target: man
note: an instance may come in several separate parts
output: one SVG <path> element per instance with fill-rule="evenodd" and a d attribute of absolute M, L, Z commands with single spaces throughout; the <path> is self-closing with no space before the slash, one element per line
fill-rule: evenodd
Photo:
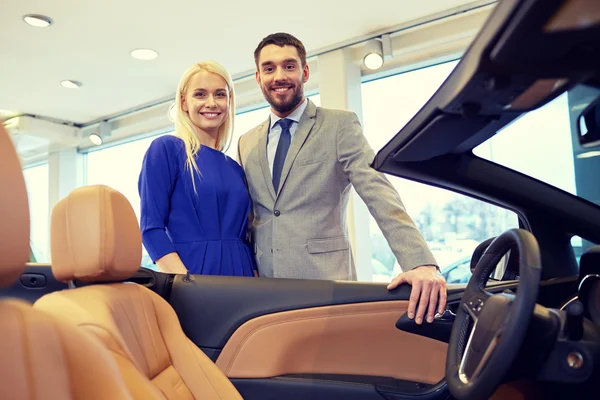
<path fill-rule="evenodd" d="M 432 323 L 436 311 L 442 313 L 446 304 L 446 284 L 423 238 L 406 212 L 399 196 L 385 176 L 369 167 L 375 155 L 363 135 L 359 121 L 354 113 L 317 107 L 304 96 L 303 86 L 310 77 L 304 45 L 293 36 L 285 33 L 277 33 L 265 37 L 255 50 L 256 80 L 272 109 L 269 119 L 240 138 L 238 146 L 238 160 L 245 171 L 252 200 L 254 217 L 253 232 L 259 275 L 265 277 L 338 280 L 357 280 L 347 232 L 346 209 L 351 184 L 363 199 L 382 230 L 403 271 L 387 287 L 391 290 L 403 283 L 412 284 L 408 313 L 420 325 L 425 319 Z"/>

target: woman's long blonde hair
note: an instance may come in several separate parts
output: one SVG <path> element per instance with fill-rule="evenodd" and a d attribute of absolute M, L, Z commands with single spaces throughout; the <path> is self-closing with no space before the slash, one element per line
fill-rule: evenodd
<path fill-rule="evenodd" d="M 195 190 L 195 185 L 194 172 L 200 174 L 197 164 L 195 160 L 195 156 L 201 148 L 201 143 L 196 133 L 196 129 L 190 118 L 188 113 L 183 110 L 182 105 L 182 99 L 187 93 L 190 79 L 199 72 L 204 71 L 217 74 L 225 80 L 229 91 L 229 103 L 228 114 L 223 124 L 219 127 L 216 143 L 216 149 L 223 152 L 229 147 L 234 127 L 235 103 L 235 98 L 233 82 L 231 76 L 223 66 L 216 62 L 208 60 L 195 64 L 185 71 L 180 80 L 178 87 L 174 106 L 175 108 L 175 132 L 177 136 L 183 140 L 187 157 L 186 162 L 186 166 L 190 173 L 192 178 L 192 182 Z"/>

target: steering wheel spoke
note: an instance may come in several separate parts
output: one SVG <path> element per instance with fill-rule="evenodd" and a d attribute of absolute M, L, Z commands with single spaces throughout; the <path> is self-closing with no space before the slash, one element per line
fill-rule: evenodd
<path fill-rule="evenodd" d="M 469 315 L 473 320 L 476 323 L 483 308 L 485 304 L 491 295 L 483 290 L 471 295 L 469 299 L 462 304 L 463 308 Z"/>
<path fill-rule="evenodd" d="M 464 384 L 468 384 L 470 380 L 474 379 L 482 370 L 492 355 L 497 346 L 502 335 L 505 330 L 514 296 L 507 294 L 500 294 L 492 295 L 482 291 L 466 301 L 463 305 L 465 309 L 474 320 L 474 324 L 467 342 L 464 353 L 459 366 L 459 378 Z"/>
<path fill-rule="evenodd" d="M 469 384 L 470 380 L 475 379 L 479 374 L 492 355 L 497 345 L 501 335 L 498 333 L 494 334 L 489 341 L 485 349 L 479 349 L 479 351 L 475 351 L 472 344 L 475 331 L 475 327 L 471 333 L 463 356 L 459 368 L 459 378 L 463 384 Z"/>

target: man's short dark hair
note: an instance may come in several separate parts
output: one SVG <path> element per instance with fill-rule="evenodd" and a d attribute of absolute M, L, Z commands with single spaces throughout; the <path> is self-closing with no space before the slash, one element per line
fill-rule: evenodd
<path fill-rule="evenodd" d="M 306 64 L 306 51 L 304 46 L 302 42 L 292 35 L 287 33 L 280 33 L 282 32 L 269 35 L 263 39 L 259 44 L 254 52 L 255 63 L 258 70 L 259 57 L 261 50 L 265 47 L 269 45 L 276 45 L 280 47 L 288 46 L 292 46 L 296 48 L 301 61 L 303 68 Z"/>

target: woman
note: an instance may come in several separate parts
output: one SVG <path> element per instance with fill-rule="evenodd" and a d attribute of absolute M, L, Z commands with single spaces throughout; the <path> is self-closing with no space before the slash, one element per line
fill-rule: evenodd
<path fill-rule="evenodd" d="M 138 185 L 141 202 L 141 227 L 143 242 L 151 258 L 162 272 L 240 276 L 253 276 L 255 269 L 254 260 L 246 239 L 248 217 L 251 205 L 242 168 L 223 152 L 232 135 L 235 110 L 235 99 L 232 80 L 228 72 L 216 62 L 206 61 L 197 64 L 188 69 L 181 78 L 176 95 L 176 107 L 175 135 L 165 135 L 153 141 L 144 158 Z"/>

